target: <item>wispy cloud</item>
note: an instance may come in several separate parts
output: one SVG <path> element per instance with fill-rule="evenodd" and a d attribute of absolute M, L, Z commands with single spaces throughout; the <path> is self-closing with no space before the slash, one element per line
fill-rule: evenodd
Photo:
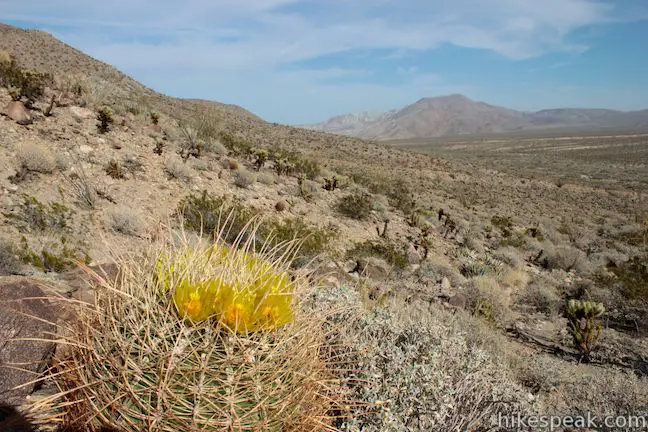
<path fill-rule="evenodd" d="M 33 0 L 4 2 L 0 0 L 0 14 L 3 18 L 24 21 L 52 31 L 69 43 L 148 82 L 154 82 L 167 91 L 182 88 L 177 82 L 193 76 L 210 77 L 214 96 L 226 93 L 244 77 L 250 80 L 241 90 L 261 94 L 259 83 L 279 87 L 290 80 L 319 95 L 325 92 L 340 95 L 351 83 L 330 88 L 330 80 L 369 77 L 376 74 L 361 64 L 345 65 L 323 64 L 321 70 L 299 65 L 338 54 L 380 52 L 383 60 L 396 59 L 414 53 L 424 53 L 444 45 L 489 51 L 512 60 L 529 59 L 553 52 L 572 53 L 587 50 L 586 44 L 569 42 L 568 34 L 582 27 L 632 18 L 621 2 L 598 0 L 444 0 L 202 0 L 114 0 L 110 2 L 79 0 Z M 435 74 L 425 75 L 415 66 L 396 68 L 398 76 L 409 75 L 409 81 L 382 85 L 353 83 L 355 91 L 371 88 L 381 94 L 391 95 L 397 85 L 416 86 L 423 81 L 436 88 L 452 87 Z M 633 11 L 644 10 L 636 0 L 624 0 L 633 4 Z"/>

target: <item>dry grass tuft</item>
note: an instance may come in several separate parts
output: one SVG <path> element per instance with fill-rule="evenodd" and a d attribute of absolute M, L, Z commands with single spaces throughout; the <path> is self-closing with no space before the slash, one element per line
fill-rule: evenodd
<path fill-rule="evenodd" d="M 109 227 L 114 231 L 129 236 L 135 236 L 141 234 L 144 228 L 144 224 L 140 215 L 137 211 L 127 207 L 120 206 L 112 209 L 108 212 L 108 221 Z"/>
<path fill-rule="evenodd" d="M 21 167 L 29 171 L 44 173 L 50 173 L 54 171 L 57 166 L 55 157 L 49 149 L 41 145 L 30 143 L 24 143 L 19 149 L 17 154 Z"/>

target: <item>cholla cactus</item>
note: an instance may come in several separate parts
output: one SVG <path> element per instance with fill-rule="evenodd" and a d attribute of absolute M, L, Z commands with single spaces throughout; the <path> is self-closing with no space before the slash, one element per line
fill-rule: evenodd
<path fill-rule="evenodd" d="M 110 131 L 111 124 L 114 122 L 113 114 L 112 110 L 108 107 L 104 107 L 99 109 L 97 113 L 97 119 L 99 122 L 97 125 L 98 131 L 101 133 L 106 133 Z"/>
<path fill-rule="evenodd" d="M 254 162 L 254 166 L 257 171 L 261 169 L 264 165 L 268 159 L 268 151 L 264 149 L 255 149 L 252 153 L 255 159 Z"/>
<path fill-rule="evenodd" d="M 281 158 L 275 160 L 275 165 L 274 165 L 277 175 L 280 176 L 284 174 L 288 174 L 294 171 L 295 167 L 292 163 L 286 160 L 286 159 Z"/>
<path fill-rule="evenodd" d="M 600 303 L 584 300 L 575 300 L 573 299 L 568 301 L 566 309 L 566 316 L 568 320 L 568 330 L 573 339 L 574 344 L 581 354 L 581 360 L 585 362 L 589 362 L 591 350 L 599 339 L 602 332 L 602 325 L 597 320 L 605 311 L 604 306 Z"/>
<path fill-rule="evenodd" d="M 20 88 L 15 86 L 8 86 L 7 91 L 13 101 L 19 101 L 22 97 L 22 92 Z"/>

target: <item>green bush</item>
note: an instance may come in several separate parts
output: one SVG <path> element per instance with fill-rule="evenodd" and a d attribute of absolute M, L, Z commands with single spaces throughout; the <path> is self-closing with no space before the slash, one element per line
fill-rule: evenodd
<path fill-rule="evenodd" d="M 21 240 L 21 246 L 18 253 L 22 261 L 46 272 L 62 272 L 75 267 L 80 263 L 90 264 L 91 260 L 90 256 L 78 246 L 70 245 L 65 237 L 62 237 L 59 242 L 51 242 L 41 248 L 39 252 L 32 250 L 29 246 L 27 239 L 24 236 Z"/>
<path fill-rule="evenodd" d="M 404 269 L 408 264 L 408 258 L 403 244 L 399 244 L 392 240 L 387 238 L 379 238 L 381 239 L 367 240 L 361 243 L 356 243 L 353 248 L 347 251 L 346 258 L 355 259 L 370 257 L 376 257 L 381 258 L 392 265 L 400 269 Z"/>
<path fill-rule="evenodd" d="M 310 258 L 325 252 L 329 249 L 330 242 L 339 236 L 339 231 L 334 228 L 322 228 L 311 226 L 305 223 L 303 218 L 290 218 L 281 220 L 274 219 L 264 224 L 262 227 L 263 236 L 273 244 L 289 241 L 296 239 L 300 242 L 299 254 L 305 257 Z"/>
<path fill-rule="evenodd" d="M 211 235 L 217 232 L 215 230 L 223 229 L 226 221 L 228 225 L 226 228 L 230 234 L 225 233 L 224 238 L 228 241 L 233 241 L 244 229 L 246 225 L 253 218 L 258 215 L 259 211 L 246 206 L 239 200 L 235 198 L 229 198 L 225 196 L 215 197 L 211 195 L 205 190 L 199 195 L 192 194 L 184 198 L 179 204 L 176 211 L 177 215 L 181 216 L 185 228 L 198 232 L 203 232 Z"/>
<path fill-rule="evenodd" d="M 69 231 L 71 226 L 71 219 L 74 212 L 63 204 L 56 202 L 45 204 L 37 200 L 37 198 L 24 194 L 22 203 L 14 207 L 13 211 L 2 213 L 7 219 L 15 221 L 20 231 L 37 231 L 42 232 L 50 230 L 53 231 Z"/>
<path fill-rule="evenodd" d="M 32 104 L 44 95 L 45 87 L 53 82 L 52 75 L 38 72 L 21 68 L 14 58 L 10 60 L 0 62 L 0 85 L 7 88 L 13 88 L 16 93 L 15 99 L 18 100 L 25 98 L 28 104 Z"/>
<path fill-rule="evenodd" d="M 615 274 L 622 286 L 622 294 L 627 298 L 631 300 L 639 300 L 648 301 L 648 254 L 635 256 L 618 266 L 613 266 L 610 270 Z"/>
<path fill-rule="evenodd" d="M 368 193 L 358 191 L 344 196 L 339 199 L 337 203 L 337 210 L 344 215 L 350 218 L 358 220 L 366 220 L 370 215 L 374 207 L 373 197 Z"/>
<path fill-rule="evenodd" d="M 499 229 L 503 237 L 507 238 L 511 236 L 513 227 L 513 224 L 510 217 L 506 216 L 495 215 L 491 219 L 491 224 L 495 227 Z"/>

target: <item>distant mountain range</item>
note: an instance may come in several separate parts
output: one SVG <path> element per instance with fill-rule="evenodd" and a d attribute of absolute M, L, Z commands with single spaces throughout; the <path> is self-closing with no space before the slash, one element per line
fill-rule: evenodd
<path fill-rule="evenodd" d="M 462 95 L 455 94 L 447 96 L 424 98 L 401 109 L 377 114 L 367 113 L 349 114 L 337 116 L 319 124 L 298 126 L 307 129 L 374 140 L 427 138 L 467 134 L 482 134 L 517 131 L 568 130 L 588 131 L 594 129 L 635 130 L 648 130 L 648 110 L 626 112 L 604 109 L 563 108 L 543 110 L 536 112 L 523 112 L 474 101 Z"/>

